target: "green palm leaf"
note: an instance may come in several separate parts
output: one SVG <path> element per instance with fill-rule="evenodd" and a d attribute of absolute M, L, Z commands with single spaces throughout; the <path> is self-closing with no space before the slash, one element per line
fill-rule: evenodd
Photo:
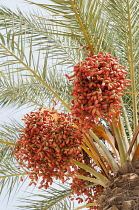
<path fill-rule="evenodd" d="M 23 176 L 23 178 L 26 174 L 25 170 L 23 169 L 15 159 L 12 153 L 12 150 L 8 149 L 12 146 L 11 145 L 0 143 L 0 193 L 1 195 L 6 188 L 7 188 L 7 194 L 8 198 L 12 195 L 12 191 L 15 190 L 16 190 L 17 193 L 21 186 L 20 177 Z M 15 143 L 18 137 L 17 132 L 17 131 L 21 130 L 22 127 L 23 126 L 14 120 L 11 124 L 1 125 L 0 137 L 0 141 L 4 141 L 8 143 Z"/>
<path fill-rule="evenodd" d="M 73 32 L 73 36 L 78 35 L 82 36 L 78 38 L 80 44 L 89 46 L 90 50 L 93 52 L 92 46 L 97 53 L 99 49 L 100 51 L 103 36 L 104 32 L 104 27 L 105 23 L 103 18 L 101 18 L 101 12 L 103 5 L 103 1 L 101 2 L 97 0 L 91 1 L 92 0 L 83 1 L 75 0 L 77 1 L 69 0 L 65 0 L 61 1 L 51 0 L 52 4 L 41 4 L 26 0 L 28 2 L 31 4 L 34 4 L 42 8 L 47 11 L 51 12 L 54 17 L 56 17 L 56 21 L 55 18 L 51 19 L 51 22 L 55 24 L 56 22 L 58 26 L 59 26 L 63 28 L 64 27 Z M 97 33 L 97 37 L 93 35 Z M 59 31 L 56 32 L 59 33 Z M 103 30 L 102 28 L 103 25 Z"/>
<path fill-rule="evenodd" d="M 114 48 L 114 52 L 113 52 L 116 56 L 120 58 L 121 64 L 126 65 L 128 70 L 128 77 L 131 79 L 132 83 L 131 88 L 127 88 L 127 92 L 131 92 L 137 94 L 139 93 L 139 87 L 138 83 L 139 79 L 138 73 L 138 52 L 139 54 L 138 44 L 139 30 L 137 26 L 139 24 L 138 11 L 139 11 L 138 6 L 138 2 L 134 0 L 130 1 L 117 1 L 113 0 L 111 1 L 106 1 L 105 4 L 105 11 L 106 17 L 110 20 L 109 33 L 112 34 L 111 38 L 109 37 L 111 40 L 111 44 L 109 49 L 111 52 L 111 48 Z M 135 129 L 138 123 L 139 101 L 139 100 L 136 95 L 134 95 L 126 94 L 123 98 L 127 112 L 128 117 L 131 124 L 132 126 L 132 121 L 134 121 L 134 129 Z M 132 111 L 132 116 L 131 114 Z"/>
<path fill-rule="evenodd" d="M 28 197 L 31 197 L 27 199 L 25 198 L 20 198 L 19 201 L 25 203 L 25 205 L 19 205 L 18 208 L 21 209 L 26 209 L 39 210 L 37 209 L 46 210 L 46 209 L 53 210 L 59 210 L 57 209 L 66 210 L 70 210 L 74 209 L 74 204 L 70 202 L 69 198 L 68 197 L 71 193 L 70 188 L 69 190 L 68 185 L 65 184 L 63 185 L 57 183 L 56 185 L 55 183 L 55 187 L 51 187 L 47 190 L 39 190 L 38 195 L 37 193 L 33 193 Z"/>

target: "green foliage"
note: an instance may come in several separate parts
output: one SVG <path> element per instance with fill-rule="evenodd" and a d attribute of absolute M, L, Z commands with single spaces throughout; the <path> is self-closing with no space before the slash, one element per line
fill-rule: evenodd
<path fill-rule="evenodd" d="M 47 190 L 42 190 L 42 189 L 38 191 L 38 194 L 34 193 L 36 194 L 32 193 L 29 197 L 28 195 L 29 198 L 20 198 L 19 201 L 25 203 L 25 205 L 19 205 L 18 208 L 21 209 L 26 209 L 39 210 L 37 209 L 45 210 L 43 209 L 56 210 L 60 209 L 63 210 L 70 210 L 74 208 L 74 206 L 72 202 L 70 201 L 68 197 L 71 193 L 70 188 L 69 190 L 68 186 L 59 184 L 58 183 L 54 186 L 56 187 L 51 187 Z"/>

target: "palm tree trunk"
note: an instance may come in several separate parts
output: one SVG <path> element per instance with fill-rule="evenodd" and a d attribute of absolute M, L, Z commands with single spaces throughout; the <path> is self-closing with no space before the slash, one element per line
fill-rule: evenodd
<path fill-rule="evenodd" d="M 116 174 L 107 185 L 102 196 L 99 198 L 100 210 L 139 210 L 139 160 L 138 160 L 133 163 L 129 161 L 128 161 L 120 168 Z"/>

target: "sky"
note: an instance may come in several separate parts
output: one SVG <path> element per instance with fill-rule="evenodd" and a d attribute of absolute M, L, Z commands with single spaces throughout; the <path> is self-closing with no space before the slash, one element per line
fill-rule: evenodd
<path fill-rule="evenodd" d="M 4 5 L 12 9 L 14 9 L 18 6 L 22 11 L 22 9 L 26 11 L 30 9 L 34 9 L 32 5 L 29 4 L 23 0 L 0 0 L 0 4 L 3 5 Z M 50 0 L 41 0 L 41 3 L 46 3 Z M 33 0 L 33 2 L 40 3 L 40 0 Z"/>
<path fill-rule="evenodd" d="M 15 9 L 17 6 L 21 8 L 19 9 L 29 10 L 27 9 L 32 7 L 32 6 L 26 3 L 22 0 L 0 0 L 0 4 L 5 6 L 11 9 Z"/>

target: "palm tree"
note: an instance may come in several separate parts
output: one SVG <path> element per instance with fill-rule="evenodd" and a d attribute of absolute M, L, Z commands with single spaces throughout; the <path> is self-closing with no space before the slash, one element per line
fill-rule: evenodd
<path fill-rule="evenodd" d="M 138 21 L 139 23 L 138 2 L 134 0 L 64 0 L 50 0 L 50 3 L 37 3 L 26 0 L 24 1 L 34 5 L 41 9 L 39 13 L 24 14 L 18 9 L 16 13 L 5 7 L 1 7 L 0 12 L 0 26 L 2 30 L 1 37 L 0 51 L 1 55 L 1 80 L 1 91 L 0 102 L 2 106 L 11 106 L 19 109 L 24 106 L 32 106 L 32 110 L 36 110 L 40 107 L 46 110 L 50 115 L 50 110 L 53 106 L 53 101 L 57 104 L 56 109 L 60 109 L 62 113 L 70 113 L 71 109 L 76 118 L 74 128 L 81 130 L 83 136 L 82 145 L 84 162 L 80 161 L 75 158 L 72 162 L 78 167 L 78 172 L 73 180 L 79 184 L 78 180 L 87 184 L 81 193 L 85 194 L 85 189 L 96 192 L 101 188 L 101 195 L 97 204 L 96 199 L 92 197 L 84 207 L 113 210 L 119 209 L 139 209 L 138 199 L 139 163 L 138 159 L 139 153 L 138 135 L 139 131 L 138 119 L 139 113 L 139 101 L 138 97 L 139 93 L 138 54 L 138 41 L 139 36 Z M 131 80 L 131 86 L 127 87 L 123 95 L 118 94 L 118 99 L 123 106 L 116 108 L 120 113 L 115 111 L 115 115 L 116 121 L 106 117 L 106 112 L 98 116 L 97 120 L 92 121 L 92 127 L 86 127 L 81 116 L 77 115 L 75 102 L 80 102 L 75 96 L 75 94 L 71 95 L 72 87 L 75 86 L 75 78 L 79 83 L 79 78 L 75 71 L 76 66 L 80 72 L 82 64 L 88 65 L 88 58 L 97 59 L 103 54 L 99 52 L 104 52 L 105 62 L 109 51 L 113 57 L 117 57 L 120 64 L 115 65 L 122 69 L 124 65 L 127 70 L 127 78 Z M 18 132 L 23 126 L 18 123 L 13 121 L 11 125 L 3 125 L 1 132 L 1 151 L 0 155 L 1 161 L 1 191 L 8 182 L 10 193 L 14 185 L 18 184 L 19 176 L 28 176 L 24 168 L 18 169 L 20 164 L 15 159 L 11 150 L 9 150 L 10 145 L 17 146 Z M 51 188 L 50 189 L 55 198 L 48 196 L 41 202 L 26 200 L 30 204 L 19 208 L 44 209 L 72 209 L 67 200 L 60 204 L 61 199 L 67 199 L 74 189 L 66 188 L 61 191 Z M 72 83 L 63 75 L 67 74 Z M 109 105 L 109 100 L 104 102 Z M 87 77 L 87 82 L 91 81 Z M 73 105 L 70 100 L 74 100 Z M 74 75 L 72 78 L 73 72 L 74 65 Z"/>

